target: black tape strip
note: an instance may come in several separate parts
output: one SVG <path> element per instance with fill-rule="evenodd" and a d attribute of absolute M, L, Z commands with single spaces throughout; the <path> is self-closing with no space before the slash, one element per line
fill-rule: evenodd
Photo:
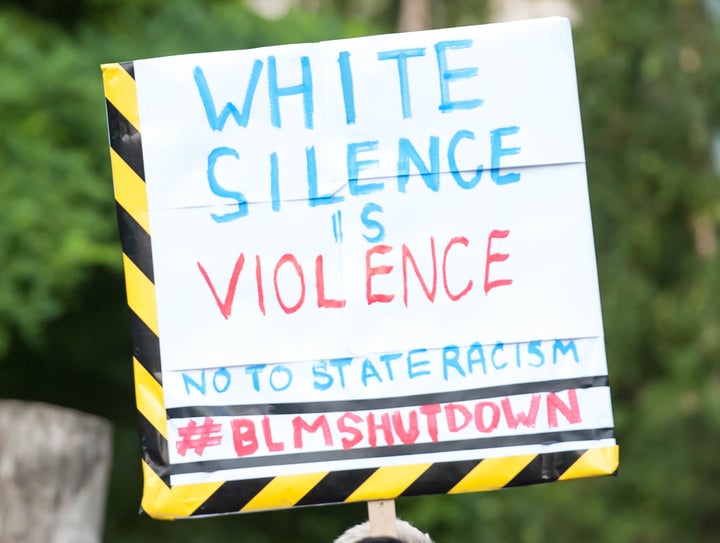
<path fill-rule="evenodd" d="M 133 354 L 140 364 L 162 385 L 162 375 L 160 359 L 159 339 L 154 333 L 135 312 L 130 309 Z"/>
<path fill-rule="evenodd" d="M 388 409 L 413 406 L 487 399 L 507 396 L 545 392 L 549 393 L 565 390 L 608 386 L 608 375 L 525 383 L 422 395 L 343 401 L 298 403 L 219 406 L 193 406 L 168 409 L 169 419 L 194 417 L 217 416 L 280 415 L 359 411 Z"/>
<path fill-rule="evenodd" d="M 210 515 L 238 511 L 243 507 L 260 492 L 274 478 L 260 478 L 241 481 L 234 481 L 226 482 L 214 493 L 207 499 L 202 504 L 198 509 L 193 512 L 191 516 Z"/>
<path fill-rule="evenodd" d="M 129 258 L 151 282 L 154 282 L 154 275 L 151 248 L 151 237 L 123 207 L 117 204 L 116 209 L 120 239 L 123 251 Z"/>
<path fill-rule="evenodd" d="M 367 468 L 364 469 L 330 472 L 299 501 L 296 506 L 314 505 L 343 502 L 375 472 L 377 468 Z"/>
<path fill-rule="evenodd" d="M 145 180 L 142 150 L 141 135 L 135 128 L 116 108 L 110 101 L 106 99 L 106 108 L 111 148 L 124 160 L 143 181 Z"/>
<path fill-rule="evenodd" d="M 468 460 L 464 461 L 434 463 L 401 494 L 404 496 L 412 496 L 430 494 L 446 494 L 481 462 L 477 460 Z"/>
<path fill-rule="evenodd" d="M 122 68 L 134 79 L 135 79 L 134 68 L 134 63 L 131 61 L 126 61 L 128 62 L 123 62 L 119 63 Z"/>
<path fill-rule="evenodd" d="M 595 428 L 580 430 L 479 438 L 471 439 L 407 445 L 386 446 L 373 448 L 369 447 L 345 450 L 313 451 L 303 453 L 273 454 L 261 456 L 202 461 L 174 464 L 169 467 L 172 475 L 180 474 L 279 465 L 299 464 L 311 462 L 322 462 L 391 457 L 457 451 L 465 451 L 516 446 L 527 446 L 550 443 L 581 441 L 594 441 L 612 438 L 613 428 Z"/>
<path fill-rule="evenodd" d="M 141 436 L 141 441 L 144 460 L 165 484 L 169 487 L 170 483 L 169 458 L 168 453 L 168 445 L 167 441 L 153 425 L 139 412 Z"/>
<path fill-rule="evenodd" d="M 509 482 L 505 486 L 512 487 L 555 481 L 573 464 L 587 451 L 584 450 L 575 451 L 548 453 L 539 455 L 534 459 Z"/>

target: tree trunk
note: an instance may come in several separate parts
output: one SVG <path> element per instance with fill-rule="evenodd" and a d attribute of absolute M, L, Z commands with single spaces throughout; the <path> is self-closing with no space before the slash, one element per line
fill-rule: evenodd
<path fill-rule="evenodd" d="M 101 542 L 111 455 L 111 423 L 99 418 L 75 411 L 50 405 L 9 400 L 2 400 L 0 404 L 0 540 L 4 543 L 96 543 Z"/>
<path fill-rule="evenodd" d="M 398 31 L 403 32 L 424 30 L 432 28 L 432 19 L 431 0 L 401 0 L 398 23 Z"/>

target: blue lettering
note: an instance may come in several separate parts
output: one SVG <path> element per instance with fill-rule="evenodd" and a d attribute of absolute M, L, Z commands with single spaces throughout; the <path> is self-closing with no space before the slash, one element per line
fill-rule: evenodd
<path fill-rule="evenodd" d="M 458 347 L 454 345 L 449 345 L 443 348 L 443 376 L 445 381 L 447 381 L 449 377 L 448 367 L 455 369 L 459 375 L 465 378 L 466 374 L 459 363 L 460 352 Z"/>
<path fill-rule="evenodd" d="M 288 388 L 292 382 L 293 378 L 292 372 L 286 367 L 282 366 L 275 366 L 271 371 L 269 380 L 272 388 L 276 391 L 282 391 Z M 276 385 L 276 381 L 275 376 L 282 373 L 285 377 L 285 383 L 280 385 Z"/>
<path fill-rule="evenodd" d="M 207 179 L 212 192 L 218 196 L 225 198 L 230 198 L 236 200 L 238 204 L 238 210 L 234 212 L 219 215 L 211 212 L 211 217 L 218 223 L 227 222 L 248 215 L 248 207 L 246 199 L 242 193 L 238 191 L 231 191 L 224 188 L 218 183 L 214 172 L 216 163 L 219 158 L 223 156 L 231 156 L 239 161 L 239 154 L 234 149 L 227 147 L 220 147 L 213 150 L 208 157 Z"/>
<path fill-rule="evenodd" d="M 379 205 L 371 202 L 365 205 L 361 214 L 361 220 L 364 226 L 369 230 L 377 230 L 376 234 L 372 237 L 363 233 L 363 237 L 370 243 L 377 243 L 383 240 L 385 236 L 385 230 L 382 224 L 377 220 L 372 219 L 368 216 L 372 213 L 383 213 L 383 208 Z"/>
<path fill-rule="evenodd" d="M 501 369 L 505 368 L 509 363 L 505 362 L 500 365 L 496 364 L 495 357 L 496 353 L 500 351 L 501 352 L 504 348 L 504 344 L 501 342 L 497 342 L 492 351 L 491 358 L 492 363 L 495 369 Z"/>
<path fill-rule="evenodd" d="M 225 368 L 221 368 L 214 372 L 213 381 L 213 387 L 217 393 L 224 393 L 229 387 L 231 383 L 231 375 L 229 371 Z M 218 383 L 218 377 L 224 378 L 224 386 L 220 386 Z"/>
<path fill-rule="evenodd" d="M 318 181 L 315 149 L 314 147 L 306 148 L 306 156 L 308 187 L 308 199 L 310 207 L 315 207 L 321 205 L 325 205 L 338 203 L 344 201 L 344 196 L 339 196 L 330 194 L 322 195 L 322 196 L 318 194 Z"/>
<path fill-rule="evenodd" d="M 302 72 L 302 83 L 292 86 L 282 88 L 278 87 L 276 60 L 272 55 L 268 57 L 268 88 L 270 103 L 271 122 L 274 127 L 281 128 L 281 122 L 279 104 L 279 97 L 302 94 L 303 98 L 305 127 L 308 129 L 313 129 L 313 87 L 311 70 L 309 57 L 305 56 L 300 57 L 301 68 Z"/>
<path fill-rule="evenodd" d="M 198 66 L 194 68 L 193 73 L 194 77 L 206 114 L 209 125 L 213 131 L 222 131 L 228 117 L 232 115 L 237 124 L 242 127 L 247 126 L 252 103 L 263 64 L 261 60 L 255 60 L 253 66 L 245 96 L 242 113 L 239 112 L 236 106 L 232 103 L 227 103 L 220 114 L 217 114 L 214 102 L 206 79 L 203 70 Z"/>
<path fill-rule="evenodd" d="M 479 182 L 483 172 L 483 164 L 479 164 L 475 170 L 475 175 L 467 182 L 461 175 L 460 169 L 457 164 L 455 156 L 455 150 L 460 140 L 465 139 L 475 140 L 473 132 L 466 130 L 460 130 L 452 138 L 448 147 L 448 161 L 452 176 L 460 188 L 467 189 L 473 189 Z"/>
<path fill-rule="evenodd" d="M 256 365 L 250 365 L 245 368 L 245 375 L 251 375 L 252 379 L 253 387 L 255 391 L 259 391 L 260 389 L 259 374 L 265 369 L 266 365 L 264 364 L 260 364 Z"/>
<path fill-rule="evenodd" d="M 571 351 L 572 351 L 575 362 L 579 364 L 579 358 L 575 342 L 571 339 L 567 344 L 563 344 L 563 340 L 555 340 L 553 347 L 553 364 L 556 364 L 557 360 L 557 355 L 558 351 L 564 355 Z"/>
<path fill-rule="evenodd" d="M 398 188 L 400 192 L 406 192 L 406 188 L 409 180 L 411 160 L 420 173 L 427 187 L 434 192 L 438 192 L 440 179 L 439 164 L 439 138 L 431 135 L 428 152 L 431 164 L 430 168 L 428 168 L 415 149 L 411 142 L 405 138 L 399 138 L 398 163 Z"/>
<path fill-rule="evenodd" d="M 467 353 L 468 371 L 471 375 L 473 372 L 473 365 L 480 363 L 484 374 L 487 374 L 486 364 L 483 349 L 480 343 L 476 342 L 471 345 Z"/>
<path fill-rule="evenodd" d="M 346 118 L 346 124 L 354 124 L 356 118 L 354 96 L 354 90 L 350 60 L 350 54 L 347 50 L 339 53 L 338 62 L 339 64 L 344 103 Z"/>
<path fill-rule="evenodd" d="M 391 362 L 398 359 L 402 358 L 402 353 L 387 353 L 380 355 L 380 361 L 384 362 L 390 381 L 394 380 L 394 375 L 392 369 Z"/>
<path fill-rule="evenodd" d="M 357 158 L 358 153 L 370 151 L 376 151 L 378 148 L 378 141 L 364 141 L 366 142 L 349 143 L 347 149 L 347 159 L 349 190 L 352 195 L 361 195 L 383 190 L 384 186 L 383 182 L 374 183 L 358 184 L 360 172 L 376 167 L 380 162 L 376 159 L 360 160 L 359 162 Z"/>
<path fill-rule="evenodd" d="M 367 386 L 368 379 L 373 378 L 377 379 L 379 382 L 383 382 L 382 378 L 375 367 L 369 359 L 365 359 L 363 363 L 362 370 L 362 381 L 364 386 Z"/>
<path fill-rule="evenodd" d="M 353 358 L 342 358 L 330 360 L 330 365 L 338 370 L 339 378 L 340 378 L 341 388 L 345 388 L 344 368 L 352 363 Z"/>
<path fill-rule="evenodd" d="M 417 361 L 413 360 L 413 356 L 419 354 L 425 354 L 427 351 L 427 349 L 415 349 L 408 352 L 407 358 L 408 374 L 411 379 L 424 375 L 429 375 L 431 371 L 427 370 L 423 370 L 415 371 L 415 369 L 421 367 L 429 365 L 430 361 L 426 359 Z"/>
<path fill-rule="evenodd" d="M 270 154 L 271 172 L 271 199 L 273 211 L 280 211 L 281 204 L 279 190 L 279 174 L 278 157 L 276 151 Z"/>
<path fill-rule="evenodd" d="M 439 108 L 440 112 L 446 112 L 458 110 L 467 110 L 477 108 L 483 104 L 483 100 L 479 99 L 474 99 L 453 101 L 450 97 L 449 83 L 457 80 L 474 78 L 478 73 L 478 67 L 459 68 L 452 70 L 448 69 L 448 64 L 446 54 L 447 49 L 457 49 L 468 48 L 472 46 L 474 40 L 468 39 L 464 40 L 455 40 L 438 42 L 435 46 L 439 77 L 441 100 Z"/>
<path fill-rule="evenodd" d="M 541 348 L 542 341 L 535 340 L 528 343 L 528 353 L 537 356 L 538 360 L 539 361 L 535 363 L 531 362 L 528 364 L 533 367 L 540 367 L 544 364 L 545 358 Z"/>
<path fill-rule="evenodd" d="M 516 172 L 512 172 L 502 175 L 500 173 L 501 168 L 500 161 L 501 157 L 519 154 L 522 148 L 518 147 L 504 148 L 502 145 L 502 137 L 510 135 L 517 134 L 520 129 L 516 126 L 497 128 L 491 131 L 491 176 L 494 182 L 499 185 L 503 185 L 520 181 L 520 174 Z"/>
<path fill-rule="evenodd" d="M 403 118 L 410 118 L 412 115 L 410 100 L 408 75 L 407 68 L 407 59 L 414 57 L 421 57 L 425 55 L 425 48 L 412 48 L 406 49 L 378 52 L 377 56 L 378 60 L 397 60 L 397 64 L 399 80 Z"/>
<path fill-rule="evenodd" d="M 201 375 L 201 383 L 199 383 L 191 377 L 185 373 L 182 373 L 184 385 L 185 385 L 186 393 L 190 396 L 190 386 L 192 386 L 198 390 L 202 395 L 206 395 L 206 383 L 205 370 L 202 370 Z"/>
<path fill-rule="evenodd" d="M 319 361 L 312 365 L 312 373 L 314 378 L 313 387 L 317 390 L 325 391 L 332 386 L 334 379 L 330 374 L 326 372 L 327 365 L 326 361 Z"/>

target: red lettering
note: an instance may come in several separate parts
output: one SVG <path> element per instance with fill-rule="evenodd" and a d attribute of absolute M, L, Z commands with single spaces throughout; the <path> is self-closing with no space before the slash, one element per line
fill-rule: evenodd
<path fill-rule="evenodd" d="M 438 442 L 438 432 L 437 415 L 441 410 L 441 406 L 438 404 L 430 404 L 426 405 L 420 406 L 420 411 L 426 418 L 428 432 L 433 442 Z"/>
<path fill-rule="evenodd" d="M 300 450 L 303 446 L 303 438 L 302 434 L 303 430 L 309 432 L 313 433 L 320 429 L 322 430 L 324 441 L 326 446 L 332 446 L 332 438 L 329 426 L 325 415 L 321 415 L 315 419 L 315 421 L 309 424 L 299 416 L 295 417 L 292 421 L 294 447 Z"/>
<path fill-rule="evenodd" d="M 264 316 L 266 314 L 264 300 L 264 293 L 262 277 L 261 263 L 260 256 L 256 254 L 256 279 L 258 294 L 258 304 L 261 311 Z"/>
<path fill-rule="evenodd" d="M 221 301 L 211 280 L 205 269 L 198 260 L 197 265 L 199 270 L 210 289 L 212 294 L 219 309 L 224 318 L 228 319 L 231 314 L 233 301 L 236 290 L 238 279 L 244 264 L 244 254 L 241 253 L 234 266 L 226 293 L 224 301 Z"/>
<path fill-rule="evenodd" d="M 368 436 L 368 440 L 371 447 L 373 448 L 377 447 L 377 430 L 382 430 L 384 435 L 385 441 L 388 446 L 392 446 L 394 443 L 394 438 L 390 421 L 390 415 L 387 413 L 382 414 L 380 418 L 380 424 L 376 424 L 374 414 L 370 413 L 367 418 Z"/>
<path fill-rule="evenodd" d="M 453 237 L 447 245 L 444 251 L 442 264 L 443 282 L 445 291 L 447 295 L 452 301 L 456 301 L 469 293 L 473 285 L 473 281 L 469 280 L 464 289 L 460 293 L 456 294 L 451 293 L 448 285 L 447 276 L 447 259 L 450 248 L 454 245 L 459 243 L 467 247 L 469 243 L 466 237 Z"/>
<path fill-rule="evenodd" d="M 284 443 L 280 442 L 275 442 L 273 439 L 271 429 L 270 420 L 270 416 L 264 416 L 262 422 L 263 435 L 266 443 L 270 452 L 278 452 L 284 450 Z"/>
<path fill-rule="evenodd" d="M 376 253 L 385 254 L 391 251 L 393 247 L 386 245 L 376 245 L 367 251 L 365 259 L 366 269 L 366 296 L 368 305 L 378 302 L 383 303 L 388 303 L 394 298 L 394 294 L 376 294 L 372 292 L 371 280 L 374 275 L 384 275 L 389 274 L 394 267 L 385 265 L 372 267 L 371 262 L 371 256 Z"/>
<path fill-rule="evenodd" d="M 514 414 L 511 403 L 509 398 L 502 399 L 501 404 L 509 429 L 515 429 L 521 424 L 526 427 L 531 428 L 535 427 L 537 415 L 540 403 L 540 394 L 536 394 L 532 396 L 530 410 L 527 414 L 521 410 Z"/>
<path fill-rule="evenodd" d="M 406 308 L 408 304 L 407 266 L 407 262 L 410 262 L 419 281 L 420 285 L 429 301 L 434 302 L 437 288 L 437 270 L 435 246 L 433 237 L 430 237 L 430 243 L 431 249 L 433 274 L 432 279 L 432 288 L 428 289 L 427 285 L 424 280 L 419 270 L 415 260 L 407 245 L 402 244 L 402 270 L 403 274 L 404 300 Z"/>
<path fill-rule="evenodd" d="M 548 425 L 552 428 L 558 427 L 558 422 L 557 411 L 560 411 L 569 423 L 574 424 L 581 422 L 581 416 L 577 397 L 576 390 L 572 389 L 568 391 L 569 405 L 565 403 L 554 393 L 549 393 L 547 397 Z"/>
<path fill-rule="evenodd" d="M 251 455 L 257 451 L 259 446 L 256 433 L 254 421 L 243 418 L 241 419 L 233 419 L 231 422 L 234 448 L 238 457 Z"/>
<path fill-rule="evenodd" d="M 343 437 L 341 441 L 343 449 L 347 450 L 358 444 L 363 438 L 362 432 L 357 428 L 347 425 L 346 418 L 357 424 L 361 423 L 362 419 L 358 414 L 347 412 L 342 415 L 338 421 L 338 428 L 340 432 L 350 434 L 353 438 L 347 438 Z"/>
<path fill-rule="evenodd" d="M 403 444 L 408 445 L 415 443 L 419 436 L 418 416 L 416 410 L 411 410 L 408 415 L 408 429 L 405 428 L 403 423 L 402 414 L 399 410 L 392 413 L 392 418 L 393 428 Z"/>
<path fill-rule="evenodd" d="M 492 402 L 484 401 L 486 402 L 479 402 L 475 407 L 474 411 L 476 428 L 481 432 L 486 433 L 492 432 L 493 430 L 497 429 L 500 419 L 500 410 L 498 406 Z M 489 424 L 485 424 L 484 415 L 485 408 L 489 408 L 491 412 L 491 419 Z"/>
<path fill-rule="evenodd" d="M 305 296 L 305 283 L 302 269 L 295 256 L 288 253 L 281 257 L 275 267 L 274 274 L 274 284 L 277 300 L 283 310 L 287 314 L 291 314 L 295 312 L 303 305 Z M 280 295 L 278 283 L 278 274 L 281 266 L 288 262 L 292 264 L 300 281 L 301 289 L 301 293 L 299 299 L 295 305 L 291 306 L 285 305 Z"/>
<path fill-rule="evenodd" d="M 484 286 L 485 293 L 488 294 L 491 289 L 498 287 L 510 285 L 513 283 L 513 279 L 498 279 L 493 281 L 489 281 L 490 269 L 490 265 L 494 262 L 503 262 L 508 259 L 510 255 L 506 253 L 491 253 L 491 249 L 492 239 L 502 239 L 507 238 L 510 233 L 510 230 L 492 230 L 488 237 L 486 256 L 486 260 Z"/>
<path fill-rule="evenodd" d="M 447 404 L 444 408 L 449 431 L 452 432 L 457 432 L 467 427 L 472 420 L 472 413 L 465 406 L 457 404 Z M 456 413 L 460 413 L 464 421 L 458 425 Z"/>
<path fill-rule="evenodd" d="M 317 304 L 319 308 L 341 308 L 345 306 L 346 302 L 345 300 L 326 299 L 325 294 L 325 285 L 324 276 L 323 259 L 322 255 L 318 255 L 316 259 L 315 265 L 317 300 Z"/>

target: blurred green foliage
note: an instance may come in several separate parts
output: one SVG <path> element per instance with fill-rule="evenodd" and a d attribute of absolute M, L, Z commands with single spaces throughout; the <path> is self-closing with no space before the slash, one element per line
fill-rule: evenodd
<path fill-rule="evenodd" d="M 398 512 L 432 534 L 438 543 L 575 541 L 584 539 L 599 542 L 720 541 L 720 364 L 720 261 L 715 241 L 720 215 L 720 174 L 712 168 L 711 144 L 720 133 L 720 21 L 710 17 L 709 2 L 686 0 L 638 2 L 584 0 L 577 3 L 582 18 L 573 26 L 608 358 L 621 460 L 620 476 L 460 496 L 435 496 L 398 500 Z M 84 0 L 70 3 L 53 0 L 17 0 L 0 8 L 0 396 L 52 402 L 108 417 L 115 425 L 115 457 L 105 536 L 107 542 L 330 541 L 346 527 L 367 517 L 363 504 L 164 523 L 137 516 L 140 493 L 140 448 L 133 394 L 130 339 L 113 202 L 100 63 L 158 56 L 335 38 L 393 31 L 399 2 L 376 0 L 364 4 L 339 0 L 312 1 L 313 10 L 296 9 L 277 21 L 264 21 L 239 1 Z M 437 26 L 486 22 L 485 2 L 433 2 Z"/>

